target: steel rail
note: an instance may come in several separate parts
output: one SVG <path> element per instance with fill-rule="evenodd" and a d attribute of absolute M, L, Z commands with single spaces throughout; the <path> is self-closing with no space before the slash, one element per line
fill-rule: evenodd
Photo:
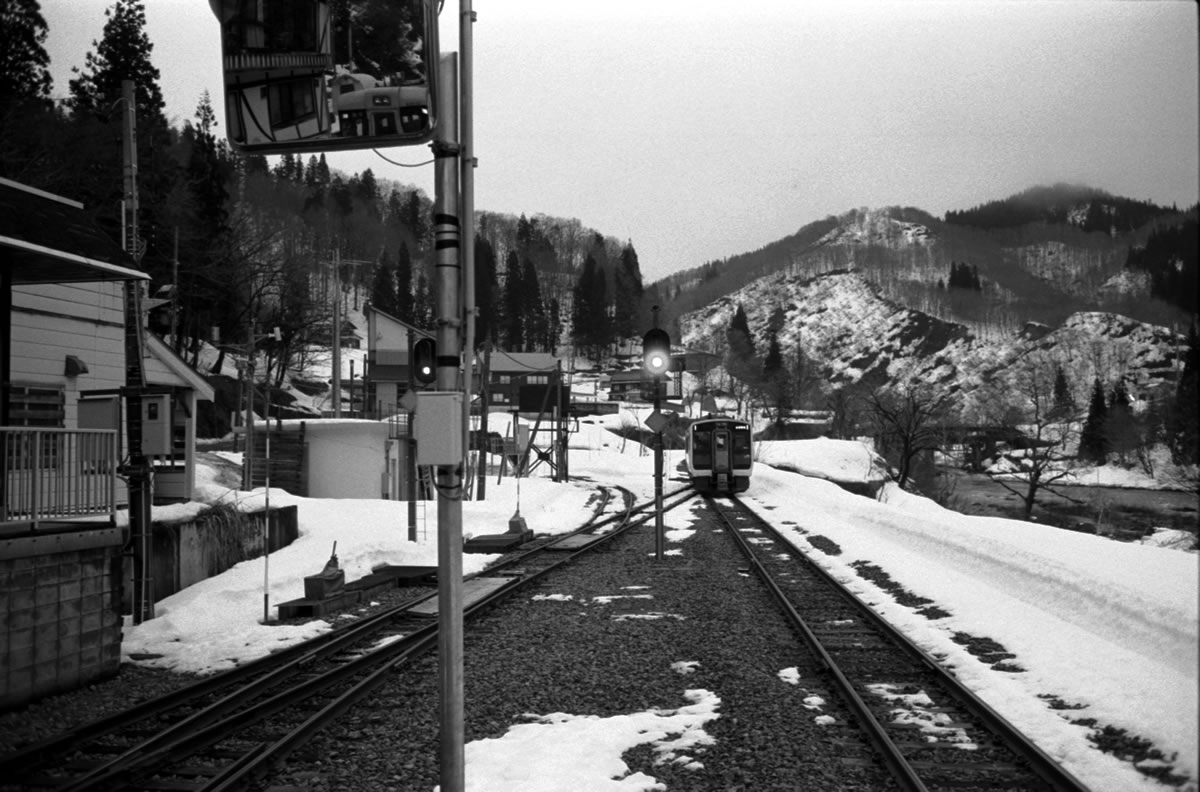
<path fill-rule="evenodd" d="M 69 751 L 146 719 L 154 718 L 202 699 L 220 690 L 249 682 L 153 736 L 149 741 L 136 745 L 76 778 L 67 781 L 71 789 L 97 778 L 119 776 L 119 768 L 136 761 L 136 757 L 170 745 L 177 735 L 201 728 L 265 692 L 287 674 L 370 637 L 399 615 L 436 595 L 432 593 L 392 607 L 346 625 L 337 626 L 328 632 L 217 674 L 212 675 L 114 714 L 74 727 L 0 756 L 0 777 L 29 776 Z M 601 502 L 584 528 L 596 521 L 611 497 L 611 491 L 604 487 Z"/>
<path fill-rule="evenodd" d="M 211 708 L 218 707 L 223 700 L 237 697 L 244 703 L 246 692 L 254 694 L 272 682 L 281 672 L 311 663 L 324 656 L 339 651 L 378 630 L 380 625 L 394 618 L 396 614 L 428 597 L 420 597 L 347 625 L 336 626 L 333 630 L 230 669 L 204 678 L 116 713 L 69 729 L 0 756 L 0 774 L 7 777 L 26 774 L 44 766 L 47 760 L 87 741 L 110 734 L 139 721 L 158 716 L 246 680 L 252 680 L 244 687 L 238 688 L 233 694 L 205 708 L 188 719 L 199 718 Z"/>
<path fill-rule="evenodd" d="M 257 752 L 255 756 L 229 769 L 200 788 L 200 792 L 232 792 L 260 780 L 268 774 L 273 766 L 286 760 L 287 756 L 386 680 L 386 675 L 402 662 L 436 645 L 436 624 L 432 624 L 430 633 L 420 638 L 421 646 L 382 666 L 345 693 L 332 701 L 285 737 Z M 618 527 L 600 536 L 593 542 L 569 552 L 557 552 L 555 562 L 543 568 L 531 571 L 488 593 L 464 609 L 464 619 L 473 617 L 549 573 L 572 561 L 577 557 L 609 542 L 634 528 L 645 524 L 652 517 L 646 516 L 640 521 L 632 520 L 633 514 L 638 511 L 629 500 L 625 513 L 593 524 L 590 530 L 619 520 Z M 520 555 L 513 563 L 546 551 L 553 543 Z M 688 490 L 687 495 L 666 508 L 674 508 L 695 497 L 695 493 Z M 555 538 L 561 540 L 588 530 L 581 529 Z"/>
<path fill-rule="evenodd" d="M 437 645 L 437 624 L 431 621 L 401 639 L 362 655 L 330 671 L 310 677 L 301 684 L 278 691 L 278 685 L 311 664 L 369 638 L 407 610 L 437 594 L 419 597 L 298 645 L 180 689 L 126 711 L 89 724 L 3 757 L 6 764 L 62 750 L 79 742 L 108 734 L 145 718 L 159 715 L 249 677 L 250 682 L 79 777 L 66 780 L 61 792 L 132 787 L 167 766 L 206 749 L 228 737 L 230 732 L 252 725 L 355 676 L 367 675 L 279 740 L 269 744 L 259 744 L 207 782 L 203 789 L 232 789 L 252 782 L 378 686 L 397 666 Z M 571 552 L 555 552 L 556 563 L 514 578 L 467 608 L 463 616 L 473 615 L 560 566 L 649 520 L 634 521 L 633 516 L 642 510 L 628 493 L 624 512 L 602 520 L 598 519 L 612 496 L 607 488 L 589 523 L 503 565 L 515 564 L 572 536 L 619 522 L 620 527 Z M 688 493 L 668 508 L 674 508 L 695 496 L 685 489 L 671 494 Z M 21 775 L 32 769 L 23 763 Z M 492 566 L 480 574 L 497 571 Z"/>
<path fill-rule="evenodd" d="M 769 572 L 753 552 L 749 544 L 713 499 L 709 497 L 708 502 L 725 525 L 732 538 L 782 610 L 792 627 L 798 631 L 821 664 L 832 677 L 874 749 L 879 753 L 884 763 L 902 789 L 912 792 L 929 792 L 926 786 L 892 740 L 836 662 L 802 616 L 795 608 Z"/>
<path fill-rule="evenodd" d="M 835 589 L 890 641 L 929 669 L 962 706 L 1018 757 L 1028 763 L 1031 772 L 1044 782 L 1055 792 L 1089 792 L 1089 788 L 1029 739 L 993 708 L 985 702 L 936 660 L 918 646 L 907 636 L 841 583 L 828 571 L 814 562 L 784 537 L 781 532 L 746 506 L 736 496 L 729 499 L 762 526 L 797 559 Z"/>

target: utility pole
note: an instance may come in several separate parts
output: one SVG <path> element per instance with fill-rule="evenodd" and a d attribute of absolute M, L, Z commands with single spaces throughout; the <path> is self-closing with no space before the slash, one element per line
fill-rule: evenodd
<path fill-rule="evenodd" d="M 474 154 L 473 127 L 473 26 L 475 15 L 472 9 L 472 0 L 460 0 L 460 33 L 459 116 L 459 145 L 462 246 L 461 258 L 463 270 L 463 315 L 465 319 L 463 346 L 464 359 L 463 370 L 463 413 L 463 445 L 465 460 L 470 458 L 470 441 L 473 361 L 475 344 L 476 312 L 474 246 L 474 169 L 477 163 Z M 481 399 L 481 438 L 484 407 Z"/>
<path fill-rule="evenodd" d="M 123 465 L 120 472 L 127 482 L 131 541 L 133 546 L 133 580 L 132 615 L 134 625 L 154 617 L 154 603 L 150 564 L 152 553 L 152 532 L 151 509 L 152 497 L 150 464 L 142 448 L 143 430 L 143 393 L 145 386 L 141 286 L 140 281 L 128 280 L 124 286 L 125 328 L 125 410 L 128 463 Z M 125 238 L 127 251 L 140 265 L 141 251 L 137 220 L 138 214 L 136 119 L 135 83 L 131 80 L 122 80 L 124 132 L 124 187 L 129 231 Z"/>
<path fill-rule="evenodd" d="M 341 294 L 340 271 L 340 250 L 335 247 L 334 252 L 334 295 L 332 317 L 332 400 L 334 418 L 342 418 L 341 401 L 341 319 L 340 308 Z"/>
<path fill-rule="evenodd" d="M 464 757 L 464 724 L 462 530 L 463 460 L 437 466 L 438 496 L 438 631 L 440 706 L 440 787 L 443 792 L 463 792 L 465 784 Z M 462 328 L 460 297 L 461 261 L 461 235 L 459 194 L 460 164 L 458 139 L 458 60 L 453 52 L 440 57 L 439 83 L 440 117 L 432 146 L 435 159 L 435 200 L 433 222 L 436 255 L 435 276 L 437 315 L 436 344 L 436 382 L 439 391 L 457 391 L 461 353 L 459 333 Z"/>

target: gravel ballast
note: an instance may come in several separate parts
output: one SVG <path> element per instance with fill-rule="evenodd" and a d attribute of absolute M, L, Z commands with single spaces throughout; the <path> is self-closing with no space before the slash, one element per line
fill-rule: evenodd
<path fill-rule="evenodd" d="M 533 590 L 524 589 L 466 626 L 464 642 L 466 741 L 503 737 L 510 727 L 550 713 L 611 717 L 655 709 L 674 710 L 688 703 L 685 690 L 706 689 L 719 697 L 718 717 L 703 726 L 715 743 L 686 752 L 693 763 L 660 762 L 650 743 L 625 754 L 629 772 L 649 775 L 670 790 L 886 790 L 888 786 L 876 772 L 846 765 L 836 757 L 839 728 L 817 724 L 821 711 L 807 708 L 805 701 L 821 686 L 811 662 L 730 540 L 705 518 L 694 535 L 667 548 L 681 553 L 656 564 L 652 528 L 641 528 L 543 578 Z M 432 790 L 438 782 L 436 659 L 425 657 L 310 745 L 303 762 L 295 760 L 277 781 L 311 789 Z M 797 685 L 779 678 L 780 670 L 799 667 Z M 486 779 L 474 779 L 468 767 L 468 789 L 488 789 Z M 683 661 L 693 664 L 688 674 L 671 667 Z M 546 757 L 553 762 L 557 747 L 546 745 Z"/>
<path fill-rule="evenodd" d="M 691 746 L 666 762 L 650 741 L 624 753 L 628 774 L 643 773 L 671 790 L 880 790 L 889 786 L 877 771 L 841 761 L 838 751 L 845 724 L 822 725 L 811 701 L 824 687 L 810 659 L 732 543 L 708 516 L 701 515 L 693 536 L 666 546 L 673 554 L 656 563 L 652 527 L 641 527 L 578 559 L 467 623 L 464 639 L 465 740 L 503 737 L 509 728 L 552 713 L 603 718 L 659 710 L 676 710 L 690 703 L 685 691 L 703 689 L 718 697 L 717 717 L 702 725 L 712 744 Z M 269 782 L 274 789 L 351 790 L 432 790 L 439 783 L 436 657 L 432 653 L 412 663 L 290 759 L 287 767 Z M 125 666 L 119 678 L 0 717 L 0 751 L 65 727 L 191 681 L 189 677 Z M 487 790 L 488 782 L 467 768 L 468 789 Z M 563 761 L 555 745 L 545 746 L 546 761 Z M 795 669 L 792 683 L 779 677 L 784 669 Z"/>

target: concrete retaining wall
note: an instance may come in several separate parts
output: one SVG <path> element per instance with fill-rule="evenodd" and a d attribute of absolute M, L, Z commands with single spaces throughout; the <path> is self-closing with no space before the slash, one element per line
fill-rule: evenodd
<path fill-rule="evenodd" d="M 122 555 L 125 532 L 118 527 L 106 527 L 0 539 L 0 710 L 14 709 L 48 695 L 70 691 L 118 674 L 121 660 L 122 614 L 131 612 L 132 560 Z M 155 602 L 241 562 L 262 555 L 265 512 L 243 514 L 231 511 L 209 511 L 190 522 L 153 525 L 152 576 Z M 272 552 L 291 543 L 298 536 L 297 509 L 293 506 L 272 510 L 269 545 Z"/>
<path fill-rule="evenodd" d="M 201 514 L 193 521 L 167 524 L 155 523 L 154 528 L 152 570 L 154 601 L 159 601 L 195 583 L 221 573 L 238 563 L 262 555 L 265 512 L 243 513 L 230 510 L 211 510 Z M 270 551 L 275 551 L 292 543 L 298 536 L 297 507 L 271 508 Z M 126 563 L 126 590 L 132 592 L 132 567 Z"/>
<path fill-rule="evenodd" d="M 0 617 L 0 709 L 11 709 L 47 695 L 68 691 L 116 674 L 120 664 L 121 624 L 120 605 L 122 532 L 115 527 L 84 531 L 14 538 L 0 541 L 0 589 L 4 594 Z"/>

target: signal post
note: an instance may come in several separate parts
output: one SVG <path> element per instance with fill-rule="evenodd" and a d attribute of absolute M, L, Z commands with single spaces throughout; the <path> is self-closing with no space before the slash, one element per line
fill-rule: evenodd
<path fill-rule="evenodd" d="M 462 629 L 462 503 L 464 462 L 468 436 L 469 372 L 459 381 L 461 351 L 473 347 L 473 287 L 469 266 L 464 289 L 463 264 L 471 262 L 473 231 L 473 177 L 471 89 L 472 0 L 460 0 L 460 42 L 463 52 L 461 83 L 456 55 L 440 55 L 436 0 L 395 0 L 390 6 L 411 30 L 410 36 L 428 56 L 415 72 L 404 58 L 392 62 L 389 47 L 380 51 L 379 75 L 362 75 L 334 69 L 334 15 L 340 13 L 346 39 L 358 44 L 371 41 L 368 30 L 359 28 L 369 16 L 352 12 L 364 9 L 370 0 L 346 0 L 338 5 L 326 0 L 314 1 L 316 35 L 271 35 L 279 23 L 257 6 L 237 0 L 208 0 L 221 29 L 227 131 L 231 147 L 243 153 L 289 154 L 432 144 L 435 160 L 435 217 L 437 326 L 433 349 L 422 343 L 421 355 L 432 353 L 437 391 L 407 393 L 401 404 L 415 415 L 418 463 L 436 465 L 438 498 L 439 661 L 441 725 L 440 771 L 442 792 L 462 792 L 465 785 L 464 760 Z M 299 94 L 329 98 L 303 113 L 282 99 Z"/>
<path fill-rule="evenodd" d="M 643 336 L 643 363 L 653 389 L 653 412 L 645 422 L 654 434 L 655 546 L 656 561 L 660 563 L 664 560 L 665 531 L 663 520 L 663 438 L 662 431 L 667 421 L 661 412 L 661 396 L 666 372 L 670 367 L 670 337 L 665 331 L 657 327 L 658 306 L 653 306 L 655 326 Z"/>

